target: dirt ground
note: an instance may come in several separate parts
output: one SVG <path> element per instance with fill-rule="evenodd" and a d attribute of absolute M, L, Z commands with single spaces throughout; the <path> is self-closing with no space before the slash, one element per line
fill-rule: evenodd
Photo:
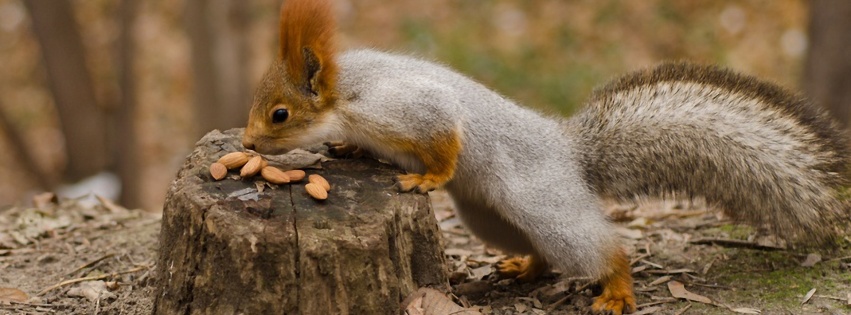
<path fill-rule="evenodd" d="M 756 229 L 734 225 L 699 203 L 671 202 L 644 202 L 637 205 L 609 205 L 609 211 L 630 253 L 640 314 L 814 314 L 851 314 L 851 239 L 840 240 L 839 249 L 831 251 L 789 251 Z M 106 202 L 88 206 L 77 200 L 51 201 L 47 194 L 30 204 L 0 208 L 0 314 L 150 314 L 152 304 L 151 289 L 160 223 L 158 215 L 131 210 Z M 530 284 L 500 279 L 493 273 L 492 264 L 505 256 L 486 247 L 464 230 L 455 216 L 447 194 L 437 191 L 431 197 L 444 237 L 452 284 L 451 298 L 455 303 L 484 314 L 585 314 L 599 288 L 589 279 L 568 277 L 555 271 Z"/>

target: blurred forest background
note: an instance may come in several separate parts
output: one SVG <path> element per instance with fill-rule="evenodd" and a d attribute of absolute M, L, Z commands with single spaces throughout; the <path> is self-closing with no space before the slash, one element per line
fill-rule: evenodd
<path fill-rule="evenodd" d="M 254 87 L 277 51 L 278 0 L 0 0 L 0 205 L 22 202 L 35 192 L 56 189 L 71 197 L 81 192 L 61 187 L 88 178 L 108 188 L 100 193 L 120 200 L 123 205 L 159 212 L 169 183 L 196 140 L 209 130 L 244 126 Z M 617 75 L 665 60 L 686 59 L 723 65 L 810 93 L 817 102 L 833 108 L 838 117 L 847 122 L 851 100 L 851 1 L 756 0 L 752 1 L 696 1 L 434 0 L 428 1 L 336 0 L 342 48 L 367 47 L 416 55 L 445 63 L 521 103 L 548 112 L 569 115 L 596 86 Z"/>

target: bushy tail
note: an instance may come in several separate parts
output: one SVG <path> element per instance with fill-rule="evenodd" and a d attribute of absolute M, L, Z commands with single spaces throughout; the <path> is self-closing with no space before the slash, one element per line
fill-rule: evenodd
<path fill-rule="evenodd" d="M 671 193 L 705 197 L 709 203 L 719 206 L 731 217 L 759 226 L 766 224 L 783 238 L 811 243 L 829 240 L 834 235 L 836 223 L 848 218 L 848 206 L 840 199 L 847 175 L 847 141 L 838 125 L 822 110 L 802 98 L 775 85 L 715 67 L 700 66 L 686 63 L 670 63 L 625 76 L 595 91 L 585 109 L 570 120 L 569 128 L 583 145 L 586 178 L 602 196 L 626 199 L 643 196 L 663 197 Z"/>

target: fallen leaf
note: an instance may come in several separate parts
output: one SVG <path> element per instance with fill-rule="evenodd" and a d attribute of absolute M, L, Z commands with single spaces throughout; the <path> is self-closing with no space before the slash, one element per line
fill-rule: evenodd
<path fill-rule="evenodd" d="M 619 226 L 618 226 L 616 227 L 615 228 L 615 232 L 621 236 L 630 239 L 639 240 L 637 239 L 642 239 L 644 236 L 642 230 L 624 228 Z"/>
<path fill-rule="evenodd" d="M 808 254 L 804 262 L 801 263 L 801 266 L 806 267 L 812 267 L 817 263 L 821 261 L 822 259 L 821 255 L 816 253 L 810 253 L 812 254 Z"/>
<path fill-rule="evenodd" d="M 816 291 L 817 290 L 816 288 L 812 288 L 804 297 L 801 303 L 801 305 L 806 304 L 812 297 Z"/>
<path fill-rule="evenodd" d="M 631 273 L 637 273 L 646 270 L 648 267 L 648 265 L 643 265 L 639 266 L 632 268 Z"/>
<path fill-rule="evenodd" d="M 486 265 L 481 267 L 477 268 L 471 270 L 472 276 L 473 279 L 479 280 L 491 274 L 493 269 L 490 265 Z"/>
<path fill-rule="evenodd" d="M 646 228 L 649 224 L 650 223 L 648 218 L 644 217 L 639 217 L 632 221 L 627 224 L 628 227 L 633 228 Z"/>
<path fill-rule="evenodd" d="M 422 307 L 422 302 L 423 296 L 418 296 L 406 307 L 405 311 L 407 315 L 425 315 L 424 311 Z"/>
<path fill-rule="evenodd" d="M 84 297 L 92 302 L 96 302 L 102 300 L 113 299 L 117 297 L 114 293 L 108 291 L 105 281 L 89 281 L 81 283 L 76 287 L 73 288 L 68 291 L 68 296 L 77 297 Z"/>
<path fill-rule="evenodd" d="M 469 315 L 481 315 L 480 312 L 464 308 L 454 303 L 441 292 L 430 288 L 421 288 L 415 292 L 403 301 L 403 304 L 406 310 L 413 304 L 415 309 L 418 304 L 422 310 L 422 314 L 446 314 Z"/>
<path fill-rule="evenodd" d="M 747 314 L 761 314 L 761 312 L 759 309 L 747 308 L 731 308 L 730 310 L 736 313 Z"/>
<path fill-rule="evenodd" d="M 665 283 L 672 279 L 672 277 L 670 276 L 665 276 L 661 277 L 648 284 L 647 286 L 650 287 L 664 283 Z"/>
<path fill-rule="evenodd" d="M 116 203 L 109 199 L 99 195 L 95 194 L 96 199 L 108 210 L 112 213 L 122 213 L 128 211 L 127 209 L 123 207 L 116 204 Z"/>
<path fill-rule="evenodd" d="M 52 192 L 45 192 L 43 193 L 37 194 L 32 197 L 32 201 L 36 208 L 43 209 L 48 205 L 52 204 L 54 205 L 58 204 L 58 199 L 56 195 Z"/>
<path fill-rule="evenodd" d="M 24 292 L 18 289 L 14 288 L 0 288 L 0 302 L 21 302 L 21 303 L 25 302 L 29 299 L 28 295 Z"/>
<path fill-rule="evenodd" d="M 682 283 L 677 281 L 669 281 L 668 284 L 668 288 L 672 296 L 679 298 L 708 304 L 712 304 L 712 302 L 709 298 L 687 291 Z"/>

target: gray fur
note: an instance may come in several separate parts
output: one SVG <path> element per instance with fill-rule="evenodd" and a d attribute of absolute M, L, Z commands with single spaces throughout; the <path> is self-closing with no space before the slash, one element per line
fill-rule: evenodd
<path fill-rule="evenodd" d="M 839 208 L 831 185 L 837 174 L 819 169 L 829 159 L 842 159 L 797 118 L 767 104 L 764 99 L 695 81 L 679 80 L 620 86 L 599 90 L 583 112 L 568 121 L 547 117 L 520 106 L 481 85 L 442 66 L 413 58 L 360 49 L 340 55 L 339 105 L 324 134 L 339 137 L 397 163 L 410 172 L 423 172 L 422 164 L 413 157 L 391 152 L 375 138 L 388 134 L 426 144 L 429 134 L 455 130 L 462 134 L 462 147 L 455 175 L 446 187 L 457 205 L 459 216 L 476 235 L 491 245 L 516 254 L 541 254 L 547 261 L 565 271 L 600 277 L 606 270 L 611 253 L 618 248 L 618 241 L 600 207 L 600 196 L 626 198 L 638 195 L 661 196 L 674 191 L 704 196 L 726 208 L 734 217 L 775 224 L 775 228 L 792 229 L 799 234 L 825 234 L 818 226 Z"/>

